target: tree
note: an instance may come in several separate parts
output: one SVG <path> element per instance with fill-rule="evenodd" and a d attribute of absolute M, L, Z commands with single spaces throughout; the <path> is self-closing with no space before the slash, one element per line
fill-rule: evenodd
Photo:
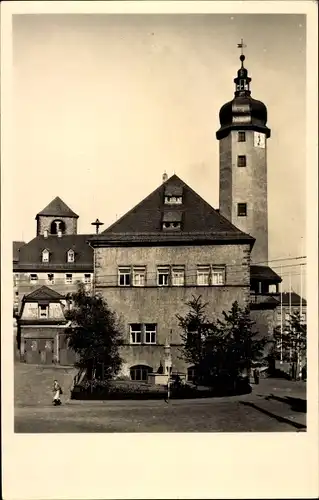
<path fill-rule="evenodd" d="M 177 315 L 182 332 L 181 336 L 183 344 L 181 349 L 183 358 L 195 366 L 198 381 L 211 385 L 217 384 L 227 380 L 235 384 L 238 379 L 243 372 L 249 373 L 253 362 L 262 358 L 267 338 L 256 338 L 258 333 L 253 331 L 253 323 L 250 318 L 249 308 L 241 309 L 237 302 L 233 303 L 230 312 L 222 312 L 222 319 L 217 319 L 213 321 L 208 320 L 205 311 L 208 304 L 203 303 L 200 297 L 194 298 L 187 303 L 189 310 L 185 317 Z"/>
<path fill-rule="evenodd" d="M 110 310 L 106 301 L 100 296 L 86 292 L 84 286 L 80 285 L 78 291 L 68 296 L 68 300 L 72 305 L 66 315 L 71 324 L 66 330 L 70 348 L 74 350 L 79 359 L 76 363 L 76 366 L 87 371 L 88 379 L 98 378 L 109 379 L 115 376 L 118 372 L 121 366 L 122 361 L 119 350 L 122 343 L 122 335 L 120 323 L 114 311 Z"/>
<path fill-rule="evenodd" d="M 297 311 L 292 313 L 288 321 L 286 322 L 281 331 L 281 327 L 276 327 L 274 331 L 274 339 L 275 343 L 274 350 L 276 359 L 281 359 L 292 363 L 293 364 L 297 364 L 297 368 L 294 378 L 300 374 L 302 364 L 304 364 L 306 360 L 307 340 L 307 328 L 306 324 L 302 322 L 299 311 Z"/>

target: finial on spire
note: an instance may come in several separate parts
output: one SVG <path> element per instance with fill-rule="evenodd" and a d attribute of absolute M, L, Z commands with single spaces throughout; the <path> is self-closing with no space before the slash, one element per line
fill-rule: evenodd
<path fill-rule="evenodd" d="M 244 67 L 243 65 L 244 59 L 245 61 L 244 48 L 245 48 L 248 46 L 244 44 L 244 40 L 242 38 L 241 41 L 238 45 L 237 43 L 237 47 L 241 49 L 241 53 L 240 57 L 241 65 L 242 69 Z"/>

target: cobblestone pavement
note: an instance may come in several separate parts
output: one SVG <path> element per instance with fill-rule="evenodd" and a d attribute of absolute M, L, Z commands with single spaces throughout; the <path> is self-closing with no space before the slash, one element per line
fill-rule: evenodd
<path fill-rule="evenodd" d="M 294 382 L 278 379 L 261 379 L 260 385 L 252 385 L 252 393 L 242 396 L 188 400 L 171 400 L 168 404 L 161 400 L 131 401 L 71 401 L 65 395 L 62 407 L 51 407 L 51 392 L 44 382 L 44 371 L 42 371 L 42 386 L 32 388 L 32 397 L 25 400 L 25 391 L 21 391 L 20 375 L 15 382 L 16 393 L 15 398 L 15 432 L 26 433 L 56 432 L 60 433 L 85 432 L 298 432 L 306 430 L 306 382 Z M 65 376 L 70 377 L 67 371 Z"/>

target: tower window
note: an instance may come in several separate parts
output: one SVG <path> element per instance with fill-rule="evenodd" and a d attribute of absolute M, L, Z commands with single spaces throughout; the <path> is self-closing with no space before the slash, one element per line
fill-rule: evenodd
<path fill-rule="evenodd" d="M 247 204 L 245 203 L 238 203 L 237 208 L 237 215 L 241 217 L 247 216 Z"/>
<path fill-rule="evenodd" d="M 245 142 L 246 140 L 246 136 L 245 132 L 241 131 L 239 132 L 238 133 L 238 142 Z"/>
<path fill-rule="evenodd" d="M 239 155 L 237 159 L 237 166 L 240 167 L 246 167 L 246 155 Z"/>

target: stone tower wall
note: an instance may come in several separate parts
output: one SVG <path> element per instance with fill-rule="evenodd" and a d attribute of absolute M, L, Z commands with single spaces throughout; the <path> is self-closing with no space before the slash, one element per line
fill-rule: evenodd
<path fill-rule="evenodd" d="M 43 235 L 45 230 L 49 230 L 48 231 L 50 235 L 50 231 L 51 223 L 55 220 L 62 220 L 65 224 L 65 233 L 63 234 L 70 235 L 77 234 L 77 218 L 73 217 L 46 216 L 39 215 L 37 222 L 37 235 Z"/>
<path fill-rule="evenodd" d="M 256 240 L 251 255 L 251 262 L 267 264 L 268 258 L 268 218 L 267 195 L 267 143 L 264 148 L 254 147 L 254 130 L 246 130 L 246 142 L 238 142 L 238 131 L 231 131 L 228 136 L 220 140 L 220 213 L 230 220 L 236 227 L 256 238 Z M 247 217 L 238 216 L 237 211 L 237 203 L 247 203 Z M 246 167 L 237 167 L 237 155 L 246 155 Z"/>

